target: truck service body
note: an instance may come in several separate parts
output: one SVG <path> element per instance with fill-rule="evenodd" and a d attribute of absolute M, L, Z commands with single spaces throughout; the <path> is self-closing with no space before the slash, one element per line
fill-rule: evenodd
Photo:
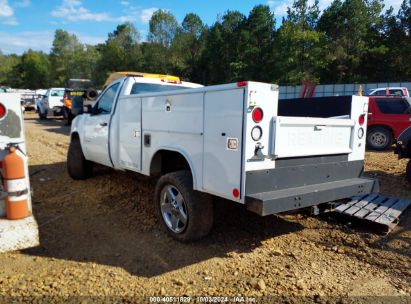
<path fill-rule="evenodd" d="M 68 171 L 73 178 L 81 179 L 91 176 L 91 161 L 117 169 L 136 172 L 147 176 L 157 174 L 162 175 L 156 187 L 154 204 L 158 205 L 158 214 L 167 230 L 173 237 L 184 241 L 202 237 L 211 229 L 212 219 L 204 219 L 213 215 L 210 208 L 198 205 L 210 205 L 210 196 L 217 196 L 245 205 L 248 209 L 261 215 L 265 215 L 292 210 L 378 191 L 378 182 L 362 176 L 365 150 L 365 138 L 368 103 L 368 98 L 357 96 L 348 97 L 344 102 L 345 108 L 331 117 L 325 116 L 305 117 L 301 106 L 297 106 L 296 115 L 292 115 L 295 107 L 288 104 L 279 107 L 277 85 L 254 82 L 240 82 L 231 84 L 202 87 L 191 85 L 165 83 L 164 90 L 153 92 L 140 91 L 141 82 L 155 84 L 162 83 L 157 79 L 143 79 L 136 77 L 124 77 L 113 82 L 101 93 L 91 113 L 80 115 L 72 122 L 71 141 L 68 157 Z M 278 115 L 281 108 L 285 115 Z"/>

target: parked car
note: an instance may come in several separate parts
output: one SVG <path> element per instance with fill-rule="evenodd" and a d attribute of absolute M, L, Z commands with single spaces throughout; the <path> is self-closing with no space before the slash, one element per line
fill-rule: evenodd
<path fill-rule="evenodd" d="M 363 95 L 370 96 L 403 96 L 408 97 L 410 96 L 409 93 L 408 89 L 405 87 L 388 87 L 386 88 L 378 88 L 370 89 Z"/>
<path fill-rule="evenodd" d="M 411 125 L 411 114 L 410 110 L 411 102 L 411 98 L 397 97 L 392 96 L 380 97 L 374 96 L 370 98 L 368 116 L 367 146 L 371 149 L 381 151 L 389 148 L 403 131 Z"/>
<path fill-rule="evenodd" d="M 63 116 L 63 101 L 65 89 L 63 88 L 50 88 L 43 97 L 38 103 L 38 114 L 40 119 L 45 119 L 49 116 Z"/>

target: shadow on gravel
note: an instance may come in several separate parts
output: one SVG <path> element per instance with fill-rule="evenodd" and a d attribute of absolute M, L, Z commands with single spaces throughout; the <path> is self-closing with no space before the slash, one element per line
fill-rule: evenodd
<path fill-rule="evenodd" d="M 173 240 L 162 231 L 154 215 L 152 197 L 156 179 L 120 173 L 98 167 L 93 177 L 84 181 L 72 181 L 66 173 L 65 162 L 51 165 L 30 166 L 34 191 L 33 202 L 33 210 L 39 225 L 41 246 L 23 251 L 25 254 L 83 262 L 93 262 L 99 264 L 120 267 L 132 274 L 144 277 L 152 277 L 217 257 L 226 257 L 229 252 L 245 253 L 252 251 L 267 239 L 294 232 L 303 229 L 302 225 L 273 216 L 263 218 L 253 214 L 232 202 L 218 201 L 215 205 L 215 226 L 209 237 L 194 243 L 184 244 Z"/>
<path fill-rule="evenodd" d="M 26 129 L 31 124 L 35 124 L 43 126 L 43 128 L 45 131 L 66 135 L 70 135 L 70 126 L 65 126 L 61 118 L 60 117 L 56 118 L 49 118 L 41 120 L 37 117 L 32 115 L 28 117 L 26 116 L 24 120 L 25 120 L 26 124 Z"/>

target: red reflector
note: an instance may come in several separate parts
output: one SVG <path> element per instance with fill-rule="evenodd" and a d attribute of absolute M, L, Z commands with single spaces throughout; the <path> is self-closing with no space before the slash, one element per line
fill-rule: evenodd
<path fill-rule="evenodd" d="M 240 193 L 239 194 L 239 190 L 236 188 L 234 188 L 233 191 L 233 196 L 236 198 L 238 198 Z"/>
<path fill-rule="evenodd" d="M 4 117 L 6 113 L 6 109 L 4 105 L 0 103 L 0 119 Z"/>
<path fill-rule="evenodd" d="M 359 116 L 358 121 L 361 126 L 364 124 L 365 120 L 365 115 L 363 114 Z"/>
<path fill-rule="evenodd" d="M 257 107 L 255 108 L 254 109 L 252 113 L 252 118 L 255 123 L 260 123 L 263 118 L 263 112 L 261 108 Z"/>
<path fill-rule="evenodd" d="M 247 86 L 248 82 L 246 81 L 239 81 L 241 82 L 237 82 L 237 86 L 240 87 L 242 87 Z"/>

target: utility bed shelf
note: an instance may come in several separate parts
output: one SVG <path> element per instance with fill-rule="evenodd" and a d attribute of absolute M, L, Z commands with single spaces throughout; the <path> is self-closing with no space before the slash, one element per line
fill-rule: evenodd
<path fill-rule="evenodd" d="M 398 224 L 400 215 L 411 205 L 411 200 L 384 196 L 376 194 L 368 194 L 370 195 L 357 196 L 353 197 L 352 200 L 347 203 L 339 205 L 334 211 L 347 216 L 352 216 L 356 218 L 378 224 L 384 227 L 387 233 L 390 231 Z"/>

